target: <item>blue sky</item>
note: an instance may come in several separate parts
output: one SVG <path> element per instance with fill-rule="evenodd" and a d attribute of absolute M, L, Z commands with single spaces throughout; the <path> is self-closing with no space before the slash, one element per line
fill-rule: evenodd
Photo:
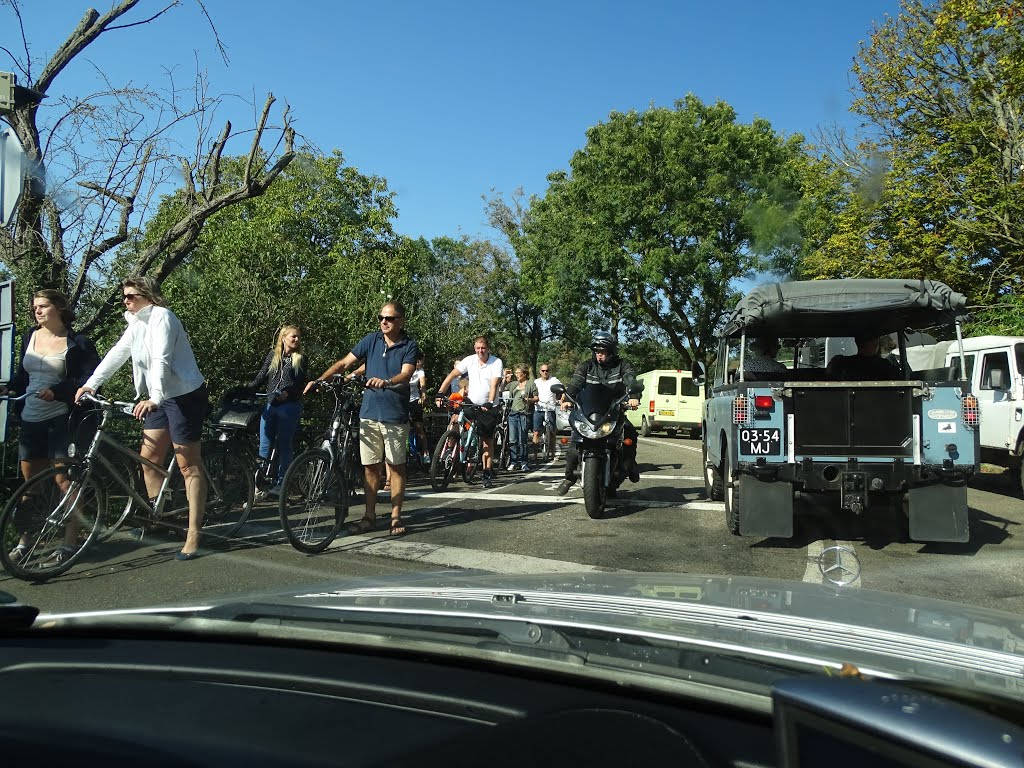
<path fill-rule="evenodd" d="M 94 65 L 116 82 L 162 84 L 165 68 L 189 77 L 197 60 L 208 70 L 212 91 L 263 96 L 268 91 L 290 104 L 301 136 L 326 152 L 336 148 L 361 172 L 384 176 L 397 196 L 397 231 L 412 236 L 466 235 L 489 237 L 481 196 L 496 190 L 508 194 L 520 186 L 529 194 L 543 194 L 548 172 L 566 167 L 573 152 L 585 143 L 585 131 L 614 111 L 669 105 L 689 91 L 706 101 L 726 100 L 745 122 L 757 116 L 769 119 L 778 131 L 811 135 L 822 124 L 836 122 L 852 128 L 857 122 L 848 112 L 851 62 L 874 22 L 899 13 L 897 0 L 859 0 L 849 3 L 818 0 L 627 2 L 395 2 L 354 3 L 343 0 L 204 0 L 231 58 L 227 67 L 215 51 L 213 34 L 194 0 L 181 0 L 181 5 L 151 24 L 109 33 L 55 81 L 51 94 L 83 92 L 98 86 Z M 89 7 L 87 0 L 23 0 L 25 25 L 34 57 L 48 58 Z M 220 118 L 231 118 L 236 127 L 252 123 L 251 107 L 230 99 Z M 142 21 L 167 4 L 166 0 L 142 0 L 125 21 Z M 8 10 L 0 7 L 4 47 L 15 47 Z M 101 14 L 111 0 L 93 0 Z M 0 70 L 10 68 L 0 53 Z"/>

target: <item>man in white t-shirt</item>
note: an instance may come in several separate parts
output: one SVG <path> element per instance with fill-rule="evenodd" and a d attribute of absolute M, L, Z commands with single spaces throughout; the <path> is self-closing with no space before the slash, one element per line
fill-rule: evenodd
<path fill-rule="evenodd" d="M 482 445 L 483 487 L 490 488 L 494 482 L 492 469 L 493 437 L 497 422 L 497 409 L 492 407 L 498 397 L 498 390 L 502 380 L 504 366 L 502 360 L 490 354 L 487 336 L 478 336 L 474 341 L 474 354 L 458 362 L 439 387 L 438 392 L 447 392 L 452 381 L 465 374 L 469 379 L 468 396 L 472 403 L 485 408 L 478 417 L 476 422 Z"/>
<path fill-rule="evenodd" d="M 533 414 L 533 439 L 534 451 L 537 452 L 540 441 L 540 434 L 544 427 L 545 420 L 549 418 L 552 423 L 556 425 L 556 409 L 558 405 L 558 400 L 551 391 L 552 385 L 561 383 L 558 378 L 550 375 L 550 367 L 548 363 L 541 363 L 539 367 L 540 377 L 534 380 L 538 393 Z"/>

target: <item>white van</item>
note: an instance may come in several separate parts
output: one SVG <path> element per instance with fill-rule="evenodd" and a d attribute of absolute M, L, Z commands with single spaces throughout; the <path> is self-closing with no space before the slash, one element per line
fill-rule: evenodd
<path fill-rule="evenodd" d="M 637 381 L 645 384 L 640 407 L 637 411 L 627 411 L 627 419 L 646 437 L 655 431 L 664 430 L 671 436 L 677 431 L 688 431 L 691 437 L 699 438 L 701 433 L 702 407 L 704 398 L 702 389 L 693 381 L 691 372 L 680 370 L 656 370 L 637 375 Z"/>
<path fill-rule="evenodd" d="M 1024 481 L 1024 465 L 1021 460 L 1024 455 L 1024 337 L 997 336 L 963 338 L 964 362 L 971 392 L 977 397 L 980 415 L 980 439 L 983 461 L 1016 470 L 1018 483 Z M 958 345 L 955 341 L 944 341 L 920 347 L 907 347 L 908 362 L 914 370 L 948 368 L 950 379 L 960 379 L 961 375 Z"/>

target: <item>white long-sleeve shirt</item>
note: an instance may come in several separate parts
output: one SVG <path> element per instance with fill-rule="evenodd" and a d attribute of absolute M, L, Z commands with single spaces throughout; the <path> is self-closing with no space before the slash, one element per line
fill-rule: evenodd
<path fill-rule="evenodd" d="M 204 382 L 188 338 L 180 321 L 173 312 L 165 307 L 150 305 L 134 314 L 126 312 L 127 328 L 116 344 L 110 349 L 84 386 L 93 389 L 100 387 L 131 357 L 136 394 L 139 399 L 148 399 L 159 405 L 168 399 L 192 392 L 200 387 Z"/>

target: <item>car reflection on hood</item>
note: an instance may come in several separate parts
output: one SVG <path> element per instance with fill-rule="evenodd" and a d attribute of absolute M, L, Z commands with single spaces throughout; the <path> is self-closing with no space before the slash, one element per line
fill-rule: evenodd
<path fill-rule="evenodd" d="M 530 664 L 542 657 L 596 668 L 607 662 L 637 662 L 645 675 L 708 675 L 746 689 L 765 692 L 777 678 L 790 674 L 841 674 L 852 666 L 860 674 L 886 678 L 917 679 L 962 688 L 978 688 L 1019 699 L 1024 697 L 1024 661 L 1021 623 L 1011 614 L 897 594 L 755 578 L 594 572 L 528 576 L 507 576 L 460 571 L 389 577 L 238 596 L 188 606 L 41 616 L 35 626 L 53 627 L 158 617 L 180 619 L 182 628 L 197 630 L 194 620 L 228 622 L 261 631 L 316 628 L 317 632 L 337 633 L 339 642 L 353 643 L 375 633 L 386 636 L 394 648 L 405 640 L 421 644 L 440 639 L 438 652 L 500 649 L 508 662 Z"/>

